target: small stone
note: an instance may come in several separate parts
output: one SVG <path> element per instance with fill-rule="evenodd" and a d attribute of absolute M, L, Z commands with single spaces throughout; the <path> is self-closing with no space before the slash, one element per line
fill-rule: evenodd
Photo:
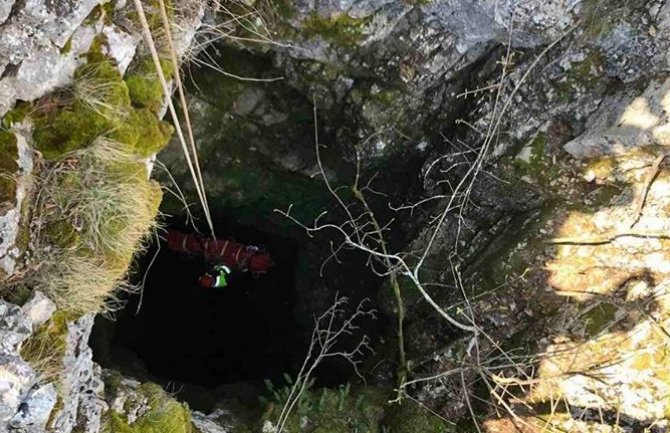
<path fill-rule="evenodd" d="M 53 314 L 56 310 L 56 305 L 45 295 L 41 292 L 35 291 L 32 297 L 21 309 L 25 315 L 30 321 L 32 323 L 33 329 L 50 319 Z"/>
<path fill-rule="evenodd" d="M 136 49 L 139 42 L 139 36 L 126 33 L 117 26 L 105 26 L 102 32 L 108 40 L 108 55 L 115 60 L 121 73 L 124 74 L 127 68 L 135 55 Z"/>
<path fill-rule="evenodd" d="M 590 183 L 596 180 L 596 175 L 594 171 L 590 170 L 588 172 L 584 174 L 583 178 L 586 182 Z"/>

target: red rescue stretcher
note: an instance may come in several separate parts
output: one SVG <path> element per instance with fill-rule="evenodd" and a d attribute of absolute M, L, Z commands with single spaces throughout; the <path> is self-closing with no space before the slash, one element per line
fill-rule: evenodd
<path fill-rule="evenodd" d="M 255 274 L 263 274 L 267 272 L 273 263 L 269 255 L 257 247 L 244 245 L 230 240 L 218 240 L 206 237 L 196 234 L 188 234 L 173 230 L 169 230 L 167 234 L 167 245 L 170 250 L 192 254 L 202 254 L 207 262 L 223 264 L 234 270 L 244 271 L 248 271 Z"/>

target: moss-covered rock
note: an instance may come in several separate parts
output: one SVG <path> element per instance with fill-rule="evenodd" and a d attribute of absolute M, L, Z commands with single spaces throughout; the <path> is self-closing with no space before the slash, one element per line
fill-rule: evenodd
<path fill-rule="evenodd" d="M 15 123 L 21 122 L 27 115 L 29 115 L 33 108 L 32 104 L 25 102 L 18 102 L 15 107 L 7 112 L 2 118 L 0 122 L 4 128 L 10 129 Z"/>
<path fill-rule="evenodd" d="M 173 127 L 159 119 L 149 108 L 132 108 L 126 85 L 110 61 L 102 60 L 96 64 L 90 64 L 76 74 L 72 101 L 54 111 L 37 110 L 35 117 L 34 144 L 51 163 L 45 174 L 40 209 L 51 209 L 39 216 L 44 226 L 41 241 L 56 248 L 40 250 L 36 252 L 46 264 L 40 268 L 41 286 L 63 309 L 81 312 L 96 310 L 103 304 L 105 297 L 121 283 L 133 255 L 154 219 L 162 196 L 160 186 L 147 178 L 147 170 L 143 159 L 157 152 L 168 142 Z M 76 275 L 89 273 L 89 284 Z M 100 272 L 82 272 L 86 266 Z"/>
<path fill-rule="evenodd" d="M 141 107 L 149 109 L 156 114 L 164 103 L 164 93 L 152 58 L 146 58 L 142 60 L 126 74 L 125 80 L 133 106 Z M 167 60 L 161 60 L 161 68 L 166 79 L 170 79 L 174 72 L 173 63 Z"/>
<path fill-rule="evenodd" d="M 84 66 L 76 71 L 72 94 L 73 101 L 56 111 L 37 111 L 35 118 L 34 144 L 46 159 L 55 159 L 64 154 L 87 147 L 98 137 L 107 136 L 130 146 L 137 155 L 144 157 L 151 155 L 166 145 L 172 132 L 171 126 L 157 118 L 156 113 L 149 108 L 132 108 L 128 87 L 114 65 L 107 58 Z M 146 102 L 153 108 L 157 109 L 153 103 Z"/>
<path fill-rule="evenodd" d="M 194 431 L 192 425 L 190 411 L 187 405 L 178 402 L 157 385 L 149 383 L 144 383 L 137 388 L 135 398 L 146 406 L 146 410 L 134 421 L 130 423 L 125 415 L 112 410 L 105 414 L 101 431 L 105 433 L 190 433 Z"/>
<path fill-rule="evenodd" d="M 383 423 L 389 433 L 445 433 L 447 430 L 447 425 L 439 418 L 412 402 L 405 402 L 399 405 L 390 406 L 387 410 L 387 414 Z"/>
<path fill-rule="evenodd" d="M 30 337 L 23 343 L 20 353 L 24 360 L 30 364 L 40 375 L 42 379 L 48 381 L 57 380 L 61 373 L 63 360 L 67 346 L 66 342 L 66 338 L 68 331 L 68 322 L 77 318 L 70 313 L 61 310 L 55 312 L 49 320 L 32 333 Z"/>
<path fill-rule="evenodd" d="M 132 109 L 117 130 L 115 130 L 109 135 L 113 138 L 128 145 L 131 151 L 136 155 L 143 157 L 148 157 L 164 148 L 169 140 L 174 130 L 171 124 L 158 119 L 155 113 L 146 108 Z"/>

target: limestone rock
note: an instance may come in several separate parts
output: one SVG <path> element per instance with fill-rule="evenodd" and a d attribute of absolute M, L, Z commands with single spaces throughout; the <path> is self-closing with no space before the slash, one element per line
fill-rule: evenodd
<path fill-rule="evenodd" d="M 9 354 L 15 352 L 19 346 L 32 332 L 32 324 L 30 320 L 22 311 L 20 307 L 4 301 L 0 300 L 0 354 Z"/>
<path fill-rule="evenodd" d="M 94 0 L 89 0 L 71 3 L 50 2 L 42 0 L 30 0 L 22 3 L 20 8 L 0 26 L 0 70 L 4 71 L 0 84 L 0 115 L 5 113 L 18 99 L 29 101 L 43 95 L 57 87 L 68 84 L 78 63 L 77 56 L 87 51 L 92 39 L 86 44 L 81 40 L 83 36 L 80 24 L 99 2 Z M 71 46 L 67 53 L 60 53 L 68 40 L 71 40 Z"/>
<path fill-rule="evenodd" d="M 27 145 L 27 138 L 31 133 L 31 129 L 29 125 L 18 124 L 13 126 L 12 131 L 16 136 L 18 152 L 17 161 L 18 168 L 16 186 L 16 196 L 15 205 L 0 216 L 0 269 L 4 271 L 6 275 L 12 275 L 15 270 L 16 264 L 20 256 L 23 252 L 15 245 L 24 219 L 21 210 L 24 199 L 28 196 L 32 186 L 31 177 L 33 166 L 33 157 L 31 148 Z"/>
<path fill-rule="evenodd" d="M 6 0 L 1 3 L 0 4 L 0 24 L 4 23 L 9 16 L 13 6 L 15 2 L 15 0 Z"/>
<path fill-rule="evenodd" d="M 126 378 L 122 378 L 118 386 L 115 387 L 114 394 L 109 404 L 111 410 L 124 414 L 129 424 L 133 423 L 139 418 L 146 414 L 150 410 L 148 398 L 137 391 L 141 384 L 137 380 Z"/>
<path fill-rule="evenodd" d="M 587 132 L 566 144 L 564 148 L 575 157 L 580 159 L 606 155 L 622 155 L 634 148 L 655 145 L 670 148 L 670 79 L 663 81 L 652 81 L 641 95 L 625 95 L 607 99 L 600 110 L 592 116 L 587 125 Z"/>
<path fill-rule="evenodd" d="M 89 314 L 76 321 L 68 324 L 67 347 L 63 363 L 63 371 L 60 378 L 61 390 L 64 406 L 55 417 L 53 428 L 59 432 L 69 432 L 77 425 L 81 426 L 87 433 L 97 432 L 100 425 L 100 418 L 105 407 L 99 403 L 103 400 L 101 396 L 104 387 L 101 377 L 101 369 L 92 361 L 92 349 L 87 345 L 95 315 Z"/>
<path fill-rule="evenodd" d="M 129 34 L 116 26 L 110 25 L 105 25 L 101 33 L 107 38 L 107 55 L 116 61 L 118 67 L 121 73 L 124 74 L 135 55 L 137 46 L 139 43 L 139 35 L 135 34 Z"/>
<path fill-rule="evenodd" d="M 0 355 L 0 426 L 5 425 L 16 414 L 25 395 L 30 388 L 36 377 L 35 373 L 29 365 L 15 354 Z"/>
<path fill-rule="evenodd" d="M 25 303 L 21 308 L 22 311 L 27 317 L 32 324 L 33 329 L 50 319 L 56 309 L 56 305 L 40 291 L 35 291 L 30 300 Z"/>
<path fill-rule="evenodd" d="M 230 433 L 233 431 L 228 428 L 217 422 L 217 418 L 219 418 L 222 414 L 217 410 L 208 415 L 196 411 L 192 413 L 192 420 L 194 425 L 203 433 Z"/>
<path fill-rule="evenodd" d="M 56 387 L 52 384 L 47 384 L 31 390 L 19 407 L 19 411 L 11 420 L 9 424 L 12 432 L 23 433 L 43 433 L 50 414 L 56 403 L 57 398 Z"/>

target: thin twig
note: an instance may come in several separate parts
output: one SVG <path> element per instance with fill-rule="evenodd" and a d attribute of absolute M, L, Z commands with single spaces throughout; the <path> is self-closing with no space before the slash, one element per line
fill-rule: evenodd
<path fill-rule="evenodd" d="M 669 154 L 662 154 L 657 157 L 651 167 L 643 185 L 640 195 L 638 198 L 634 214 L 634 219 L 631 224 L 629 228 L 633 228 L 641 218 L 643 210 L 649 191 L 654 180 L 657 177 L 660 170 L 660 166 L 663 161 Z"/>
<path fill-rule="evenodd" d="M 553 244 L 593 245 L 600 245 L 610 243 L 618 238 L 628 236 L 632 237 L 647 238 L 666 239 L 670 238 L 670 232 L 666 231 L 650 230 L 628 230 L 626 231 L 615 231 L 597 235 L 589 235 L 569 237 L 563 237 L 548 239 L 546 242 Z"/>

